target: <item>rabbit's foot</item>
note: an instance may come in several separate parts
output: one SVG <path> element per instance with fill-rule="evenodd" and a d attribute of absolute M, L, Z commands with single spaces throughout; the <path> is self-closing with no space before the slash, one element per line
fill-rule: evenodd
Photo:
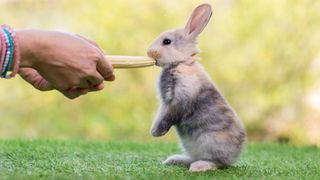
<path fill-rule="evenodd" d="M 214 163 L 209 161 L 199 160 L 200 161 L 193 162 L 190 166 L 189 171 L 194 172 L 202 172 L 210 170 L 214 170 L 218 168 L 217 167 Z"/>
<path fill-rule="evenodd" d="M 168 165 L 183 165 L 188 166 L 190 165 L 192 161 L 191 158 L 185 155 L 173 155 L 169 157 L 163 162 L 163 164 Z"/>

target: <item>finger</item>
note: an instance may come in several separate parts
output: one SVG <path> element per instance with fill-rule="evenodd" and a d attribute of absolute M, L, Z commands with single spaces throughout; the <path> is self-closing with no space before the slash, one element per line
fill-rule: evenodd
<path fill-rule="evenodd" d="M 88 89 L 96 85 L 97 84 L 101 84 L 99 83 L 103 82 L 104 78 L 98 73 L 96 69 L 94 69 L 94 66 L 92 72 L 86 75 L 85 77 L 81 78 L 79 82 L 78 83 L 74 83 L 73 86 L 78 88 L 81 89 Z"/>
<path fill-rule="evenodd" d="M 89 89 L 85 88 L 77 88 L 77 91 L 82 95 L 84 95 L 88 93 L 89 91 Z"/>
<path fill-rule="evenodd" d="M 35 70 L 31 68 L 21 68 L 18 73 L 23 79 L 29 83 L 35 88 L 41 91 L 46 91 L 53 90 L 54 88 L 51 83 L 50 83 L 46 80 Z"/>
<path fill-rule="evenodd" d="M 64 96 L 70 99 L 74 99 L 80 96 L 82 94 L 79 93 L 77 94 L 73 92 L 74 93 L 64 91 L 60 91 Z"/>
<path fill-rule="evenodd" d="M 89 89 L 89 92 L 99 91 L 104 89 L 104 83 L 103 82 L 94 86 Z"/>
<path fill-rule="evenodd" d="M 113 73 L 113 68 L 111 64 L 105 57 L 105 56 L 102 55 L 102 56 L 98 62 L 97 65 L 97 69 L 99 72 L 104 78 L 104 80 L 111 81 L 112 81 L 116 78 L 115 77 Z"/>
<path fill-rule="evenodd" d="M 104 83 L 101 83 L 95 86 L 94 87 L 95 90 L 100 91 L 98 90 L 103 90 L 104 88 Z"/>
<path fill-rule="evenodd" d="M 110 81 L 114 81 L 115 80 L 115 76 L 113 75 L 110 76 L 110 77 L 105 80 Z"/>
<path fill-rule="evenodd" d="M 104 79 L 101 75 L 101 73 L 100 75 L 97 71 L 95 72 L 94 73 L 94 74 L 85 78 L 86 81 L 89 85 L 90 83 L 90 87 L 88 88 L 91 88 L 97 85 L 102 83 Z"/>
<path fill-rule="evenodd" d="M 63 95 L 70 99 L 74 99 L 80 96 L 88 93 L 88 89 L 78 88 L 72 88 L 68 90 L 64 90 L 60 91 Z"/>
<path fill-rule="evenodd" d="M 100 81 L 98 80 L 97 80 L 93 77 L 88 77 L 81 79 L 79 83 L 74 85 L 76 86 L 80 89 L 87 89 L 91 87 L 92 85 L 92 81 Z M 93 79 L 91 80 L 89 82 L 89 79 Z"/>
<path fill-rule="evenodd" d="M 115 77 L 113 73 L 113 67 L 109 61 L 105 58 L 103 50 L 102 50 L 96 42 L 89 39 L 81 35 L 76 34 L 76 36 L 86 41 L 96 47 L 99 51 L 101 55 L 99 62 L 98 60 L 97 68 L 99 72 L 104 78 L 104 79 L 108 81 L 112 81 L 115 80 Z"/>

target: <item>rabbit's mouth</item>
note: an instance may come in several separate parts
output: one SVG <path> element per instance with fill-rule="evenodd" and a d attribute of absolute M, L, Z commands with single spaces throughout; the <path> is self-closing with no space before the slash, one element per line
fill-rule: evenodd
<path fill-rule="evenodd" d="M 162 67 L 166 65 L 167 63 L 161 60 L 157 59 L 155 59 L 155 65 L 159 67 Z"/>
<path fill-rule="evenodd" d="M 160 66 L 159 62 L 156 58 L 155 60 L 155 64 L 156 66 Z"/>
<path fill-rule="evenodd" d="M 149 51 L 148 49 L 147 55 L 151 58 L 153 58 L 157 63 L 158 61 L 161 57 L 161 55 L 157 50 L 151 49 Z"/>

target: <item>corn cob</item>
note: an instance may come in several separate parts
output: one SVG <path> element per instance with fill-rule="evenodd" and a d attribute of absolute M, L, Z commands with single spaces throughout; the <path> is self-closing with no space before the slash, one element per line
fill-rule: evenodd
<path fill-rule="evenodd" d="M 113 67 L 116 68 L 135 68 L 146 67 L 155 65 L 155 60 L 151 58 L 143 56 L 109 56 L 109 55 L 105 58 L 110 61 L 111 61 Z"/>

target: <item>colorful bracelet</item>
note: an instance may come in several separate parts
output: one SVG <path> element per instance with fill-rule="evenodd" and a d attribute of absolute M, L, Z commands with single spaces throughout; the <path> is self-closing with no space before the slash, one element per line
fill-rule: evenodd
<path fill-rule="evenodd" d="M 0 73 L 2 72 L 3 62 L 4 64 L 7 49 L 6 45 L 7 47 L 6 41 L 6 37 L 3 30 L 1 28 L 0 30 L 0 34 L 1 48 L 2 46 L 1 50 L 0 63 Z"/>
<path fill-rule="evenodd" d="M 7 43 L 8 41 L 8 47 L 9 51 L 7 51 L 6 57 L 5 61 L 3 65 L 3 71 L 1 73 L 1 77 L 3 78 L 7 78 L 7 73 L 11 65 L 13 57 L 14 50 L 14 46 L 12 38 L 10 32 L 9 32 L 5 29 L 3 29 L 3 30 L 7 36 L 8 40 Z"/>
<path fill-rule="evenodd" d="M 6 46 L 2 46 L 6 49 L 2 51 L 4 52 L 4 54 L 1 65 L 1 69 L 2 69 L 0 73 L 1 78 L 3 76 L 1 75 L 5 72 L 8 62 L 9 62 L 10 54 L 10 43 L 7 33 L 2 29 L 5 45 Z"/>
<path fill-rule="evenodd" d="M 2 25 L 0 28 L 3 33 L 1 33 L 2 35 L 1 41 L 3 42 L 4 41 L 5 42 L 3 47 L 2 48 L 2 54 L 0 62 L 0 67 L 1 77 L 4 78 L 11 78 L 15 76 L 19 69 L 20 61 L 20 55 L 19 46 L 16 34 L 12 28 L 6 25 Z M 12 72 L 8 77 L 7 72 L 9 71 L 12 66 Z M 15 58 L 15 60 L 13 63 L 13 58 Z"/>

